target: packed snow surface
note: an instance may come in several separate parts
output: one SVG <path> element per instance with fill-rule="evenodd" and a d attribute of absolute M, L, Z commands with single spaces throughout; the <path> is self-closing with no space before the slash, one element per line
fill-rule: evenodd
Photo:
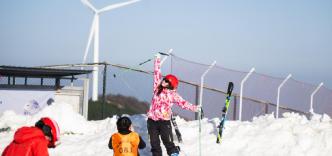
<path fill-rule="evenodd" d="M 277 119 L 271 114 L 254 118 L 251 122 L 227 121 L 222 143 L 216 145 L 217 126 L 219 122 L 218 118 L 202 120 L 201 146 L 203 156 L 270 156 L 332 156 L 332 122 L 329 116 L 325 115 L 315 115 L 309 120 L 304 116 L 293 113 L 285 113 L 282 118 Z M 61 143 L 57 148 L 49 150 L 51 156 L 108 156 L 113 155 L 113 151 L 108 148 L 108 142 L 112 133 L 116 132 L 116 116 L 97 121 L 88 121 L 78 113 L 74 112 L 70 104 L 62 103 L 58 103 L 44 109 L 40 112 L 33 116 L 29 116 L 19 115 L 9 110 L 3 113 L 0 117 L 0 129 L 10 127 L 10 131 L 6 131 L 0 132 L 0 154 L 12 140 L 15 130 L 23 126 L 31 126 L 42 117 L 47 116 L 52 118 L 58 122 L 61 132 Z M 175 136 L 175 141 L 181 148 L 181 156 L 195 156 L 199 155 L 199 144 L 198 121 L 186 121 L 178 116 L 176 120 L 182 135 L 183 143 L 178 144 Z M 147 144 L 146 148 L 140 151 L 141 156 L 151 156 L 146 124 L 147 116 L 143 114 L 130 116 L 133 122 L 134 130 L 140 134 Z M 166 151 L 163 146 L 163 154 L 166 156 Z"/>

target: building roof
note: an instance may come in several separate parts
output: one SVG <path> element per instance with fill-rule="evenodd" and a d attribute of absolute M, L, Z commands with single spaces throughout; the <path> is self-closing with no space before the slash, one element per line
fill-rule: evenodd
<path fill-rule="evenodd" d="M 24 77 L 53 78 L 58 78 L 68 76 L 72 76 L 84 74 L 88 74 L 92 72 L 92 70 L 88 70 L 68 69 L 57 69 L 51 68 L 31 67 L 26 67 L 6 66 L 0 66 L 0 75 L 3 76 L 7 76 Z"/>

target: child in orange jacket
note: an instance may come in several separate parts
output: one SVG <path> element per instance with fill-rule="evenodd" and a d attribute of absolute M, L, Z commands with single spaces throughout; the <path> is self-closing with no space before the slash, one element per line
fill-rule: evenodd
<path fill-rule="evenodd" d="M 142 138 L 140 137 L 138 133 L 131 131 L 131 124 L 132 124 L 131 120 L 127 117 L 120 117 L 117 121 L 117 128 L 118 132 L 113 134 L 110 139 L 108 145 L 111 150 L 112 148 L 114 152 L 114 156 L 139 156 L 139 152 L 138 149 L 142 149 L 146 147 L 146 145 Z"/>

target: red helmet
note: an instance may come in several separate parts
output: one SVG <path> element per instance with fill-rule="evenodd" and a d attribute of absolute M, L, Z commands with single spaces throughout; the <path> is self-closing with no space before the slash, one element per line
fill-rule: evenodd
<path fill-rule="evenodd" d="M 178 86 L 179 81 L 178 81 L 177 77 L 171 74 L 169 74 L 165 76 L 165 80 L 166 78 L 170 83 L 170 84 L 175 90 Z"/>
<path fill-rule="evenodd" d="M 51 133 L 52 137 L 50 142 L 48 146 L 54 148 L 56 146 L 56 142 L 59 141 L 60 133 L 60 132 L 57 122 L 51 119 L 52 118 L 45 117 L 43 118 L 42 118 L 39 120 L 43 122 L 43 123 L 51 128 Z"/>

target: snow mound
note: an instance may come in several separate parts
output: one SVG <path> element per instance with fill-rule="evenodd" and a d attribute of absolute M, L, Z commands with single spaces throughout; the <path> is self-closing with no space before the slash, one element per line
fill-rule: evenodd
<path fill-rule="evenodd" d="M 201 135 L 202 139 L 202 156 L 208 155 L 215 156 L 219 155 L 228 156 L 241 156 L 245 155 L 254 156 L 264 156 L 268 155 L 279 156 L 330 156 L 332 152 L 332 119 L 327 115 L 314 114 L 309 120 L 304 116 L 294 113 L 284 113 L 282 118 L 276 119 L 273 114 L 256 117 L 251 121 L 227 121 L 225 127 L 221 144 L 216 144 L 217 126 L 220 122 L 219 118 L 210 119 L 204 118 L 201 123 L 202 127 L 202 131 Z M 13 137 L 15 130 L 22 126 L 31 126 L 42 117 L 47 116 L 52 118 L 58 122 L 61 132 L 61 143 L 56 149 L 49 149 L 50 155 L 55 156 L 96 156 L 105 156 L 112 155 L 113 151 L 108 148 L 108 142 L 111 135 L 117 131 L 116 126 L 117 117 L 108 118 L 96 121 L 88 121 L 79 114 L 74 111 L 70 104 L 62 103 L 58 103 L 44 109 L 40 112 L 33 116 L 16 115 L 13 111 L 6 111 L 0 118 L 0 128 L 8 127 L 12 130 L 0 133 L 0 153 L 9 144 Z M 182 134 L 183 143 L 177 143 L 175 134 L 174 136 L 176 144 L 181 145 L 181 156 L 198 156 L 199 142 L 198 121 L 187 121 L 179 117 L 176 117 L 177 124 Z M 140 154 L 146 156 L 151 156 L 149 140 L 146 124 L 147 116 L 143 114 L 130 116 L 133 123 L 134 130 L 139 133 L 148 146 L 144 149 L 140 150 Z M 166 150 L 162 144 L 163 156 L 166 156 Z"/>
<path fill-rule="evenodd" d="M 85 134 L 98 132 L 99 129 L 103 129 L 107 126 L 112 125 L 116 122 L 116 118 L 112 119 L 109 118 L 104 120 L 98 121 L 88 121 L 82 116 L 73 110 L 73 108 L 70 104 L 64 103 L 55 103 L 50 106 L 44 108 L 43 110 L 32 116 L 26 115 L 19 115 L 12 111 L 5 111 L 0 118 L 0 128 L 5 127 L 10 127 L 13 131 L 23 126 L 33 126 L 40 118 L 45 117 L 49 117 L 53 119 L 58 123 L 60 130 L 62 134 Z"/>

